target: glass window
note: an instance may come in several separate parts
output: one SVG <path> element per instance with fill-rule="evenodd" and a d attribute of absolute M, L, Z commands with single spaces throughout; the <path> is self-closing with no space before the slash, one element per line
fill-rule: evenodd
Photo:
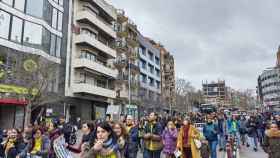
<path fill-rule="evenodd" d="M 42 18 L 43 14 L 43 8 L 44 0 L 27 0 L 26 3 L 27 1 L 26 8 L 26 13 L 37 17 Z"/>
<path fill-rule="evenodd" d="M 12 6 L 13 4 L 13 0 L 3 0 L 1 1 L 7 4 Z"/>
<path fill-rule="evenodd" d="M 63 6 L 63 0 L 59 0 L 59 5 Z"/>
<path fill-rule="evenodd" d="M 58 12 L 58 23 L 57 21 L 58 25 L 58 28 L 57 28 L 60 32 L 62 30 L 63 16 L 62 12 Z"/>
<path fill-rule="evenodd" d="M 61 51 L 61 38 L 59 37 L 57 37 L 56 44 L 56 57 L 60 57 Z"/>
<path fill-rule="evenodd" d="M 52 21 L 52 26 L 53 28 L 57 28 L 57 19 L 58 13 L 57 9 L 53 8 Z"/>
<path fill-rule="evenodd" d="M 15 6 L 15 8 L 20 10 L 23 11 L 24 11 L 25 5 L 25 0 L 15 0 L 14 8 Z"/>
<path fill-rule="evenodd" d="M 46 53 L 50 54 L 50 48 L 49 50 L 50 46 L 50 39 L 51 33 L 45 28 L 43 28 L 43 36 L 42 45 L 43 49 Z"/>
<path fill-rule="evenodd" d="M 16 42 L 21 43 L 22 31 L 23 20 L 15 16 L 13 16 L 12 26 L 11 35 L 11 40 Z"/>
<path fill-rule="evenodd" d="M 31 23 L 27 21 L 25 21 L 24 30 L 24 36 L 23 41 L 25 44 L 40 45 L 42 44 L 42 26 L 37 24 Z"/>
<path fill-rule="evenodd" d="M 1 10 L 0 11 L 0 37 L 7 39 L 8 39 L 9 34 L 9 30 L 10 20 L 11 15 L 6 12 L 5 12 Z"/>
<path fill-rule="evenodd" d="M 50 47 L 50 55 L 55 56 L 55 53 L 56 49 L 55 51 L 56 40 L 56 36 L 53 34 L 51 34 L 51 38 Z"/>

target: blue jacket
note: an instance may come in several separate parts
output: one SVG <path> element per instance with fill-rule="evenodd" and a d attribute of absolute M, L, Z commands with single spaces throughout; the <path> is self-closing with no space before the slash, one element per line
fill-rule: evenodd
<path fill-rule="evenodd" d="M 203 129 L 203 133 L 205 137 L 208 141 L 217 141 L 218 139 L 218 125 L 213 123 L 211 124 L 206 124 Z"/>
<path fill-rule="evenodd" d="M 228 121 L 227 119 L 227 134 L 236 134 L 234 133 L 239 132 L 240 126 L 240 122 L 236 120 L 229 119 Z M 234 123 L 236 123 L 236 126 L 234 126 Z"/>
<path fill-rule="evenodd" d="M 136 155 L 132 153 L 137 153 L 138 149 L 138 144 L 139 140 L 138 133 L 138 128 L 136 127 L 132 127 L 134 128 L 131 128 L 128 134 L 128 139 L 126 143 L 126 147 L 125 156 L 127 158 L 134 158 L 134 155 Z"/>

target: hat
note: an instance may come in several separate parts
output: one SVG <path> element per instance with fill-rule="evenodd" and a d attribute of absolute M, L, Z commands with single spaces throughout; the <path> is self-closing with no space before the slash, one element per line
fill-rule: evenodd
<path fill-rule="evenodd" d="M 131 119 L 132 120 L 133 119 L 132 115 L 127 115 L 127 119 Z"/>

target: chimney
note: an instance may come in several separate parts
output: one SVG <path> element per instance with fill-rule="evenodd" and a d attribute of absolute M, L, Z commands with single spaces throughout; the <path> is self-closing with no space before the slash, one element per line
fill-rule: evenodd
<path fill-rule="evenodd" d="M 276 62 L 277 65 L 275 66 L 280 67 L 280 46 L 278 47 L 277 56 L 277 64 Z"/>

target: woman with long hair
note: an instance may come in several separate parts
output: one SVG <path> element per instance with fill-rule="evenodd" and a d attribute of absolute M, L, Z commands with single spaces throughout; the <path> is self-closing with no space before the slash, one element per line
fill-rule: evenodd
<path fill-rule="evenodd" d="M 115 133 L 118 139 L 117 138 L 118 148 L 120 152 L 121 157 L 123 158 L 127 157 L 124 155 L 126 155 L 128 151 L 126 150 L 127 144 L 128 135 L 127 132 L 126 128 L 123 123 L 119 122 L 113 124 L 113 130 Z"/>
<path fill-rule="evenodd" d="M 178 134 L 175 124 L 174 125 L 173 121 L 169 121 L 167 124 L 167 126 L 163 132 L 162 134 L 163 146 L 164 144 L 163 152 L 166 156 L 166 158 L 174 158 L 175 156 L 174 157 L 174 152 L 176 148 L 176 143 Z"/>
<path fill-rule="evenodd" d="M 265 152 L 269 154 L 269 158 L 279 158 L 280 156 L 280 138 L 280 131 L 278 126 L 276 122 L 272 122 L 270 126 L 270 129 L 265 132 L 264 142 L 263 143 L 263 148 Z"/>
<path fill-rule="evenodd" d="M 194 139 L 200 139 L 200 132 L 192 125 L 190 120 L 189 118 L 185 118 L 183 121 L 183 125 L 181 127 L 178 135 L 177 144 L 177 150 L 179 150 L 182 154 L 182 158 L 200 158 L 200 153 L 195 144 Z"/>
<path fill-rule="evenodd" d="M 71 145 L 66 144 L 68 145 L 66 145 L 69 150 L 75 153 L 81 153 L 82 151 L 82 145 L 85 143 L 89 143 L 93 138 L 95 130 L 95 126 L 93 122 L 91 121 L 86 121 L 82 123 L 82 128 L 81 130 L 83 134 L 82 139 L 79 145 L 78 146 L 78 147 Z"/>
<path fill-rule="evenodd" d="M 120 154 L 118 150 L 118 148 L 117 137 L 112 128 L 107 122 L 103 122 L 99 124 L 98 124 L 96 128 L 96 132 L 93 138 L 94 142 L 92 147 L 91 148 L 87 150 L 87 149 L 84 150 L 81 157 L 84 158 L 120 158 Z"/>

